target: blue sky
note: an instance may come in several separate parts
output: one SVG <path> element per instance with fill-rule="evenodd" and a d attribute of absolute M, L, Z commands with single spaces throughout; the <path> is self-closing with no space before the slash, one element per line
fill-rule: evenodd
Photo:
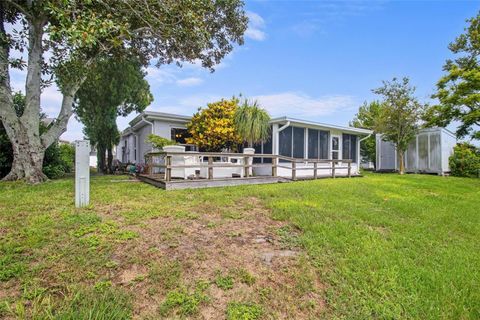
<path fill-rule="evenodd" d="M 476 1 L 246 1 L 246 8 L 250 17 L 250 23 L 243 46 L 236 48 L 212 74 L 193 63 L 180 68 L 173 65 L 148 69 L 148 79 L 155 100 L 147 110 L 170 112 L 189 115 L 208 102 L 241 93 L 246 97 L 255 98 L 274 116 L 288 116 L 342 125 L 347 125 L 363 101 L 376 98 L 370 90 L 381 85 L 381 81 L 395 77 L 409 76 L 417 89 L 417 95 L 421 100 L 428 101 L 442 72 L 442 64 L 451 56 L 447 46 L 466 26 L 466 19 L 474 16 L 480 8 L 480 2 Z M 61 98 L 55 88 L 46 89 L 42 102 L 49 115 L 54 116 L 59 109 Z M 63 138 L 70 140 L 82 138 L 81 125 L 72 119 Z M 124 130 L 132 116 L 118 120 L 119 128 Z"/>

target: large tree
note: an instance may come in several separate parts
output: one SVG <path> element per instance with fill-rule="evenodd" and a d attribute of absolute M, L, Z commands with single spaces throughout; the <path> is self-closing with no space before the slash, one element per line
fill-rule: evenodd
<path fill-rule="evenodd" d="M 10 180 L 23 179 L 33 183 L 44 181 L 46 177 L 41 171 L 45 149 L 55 141 L 65 130 L 73 111 L 72 107 L 75 94 L 88 76 L 88 72 L 99 56 L 121 56 L 125 54 L 133 54 L 145 65 L 154 60 L 157 66 L 167 63 L 200 60 L 203 66 L 210 69 L 232 50 L 234 43 L 242 44 L 247 22 L 242 0 L 103 0 L 75 1 L 53 0 L 1 0 L 0 5 L 0 118 L 12 144 L 14 158 L 11 171 L 4 179 Z M 39 131 L 40 98 L 43 86 L 56 82 L 63 96 L 61 108 L 53 125 L 42 135 Z M 26 68 L 25 92 L 26 96 L 26 107 L 22 116 L 17 116 L 13 104 L 10 71 L 14 67 Z M 27 53 L 27 62 L 11 56 L 13 50 Z"/>
<path fill-rule="evenodd" d="M 142 69 L 141 63 L 133 57 L 115 58 L 102 59 L 96 63 L 89 75 L 76 94 L 76 101 L 74 109 L 76 116 L 84 125 L 84 133 L 91 141 L 92 145 L 97 148 L 98 170 L 103 173 L 111 172 L 113 156 L 112 149 L 119 141 L 119 134 L 116 122 L 117 116 L 126 116 L 134 111 L 141 112 L 153 101 L 148 82 L 144 78 L 146 74 Z"/>
<path fill-rule="evenodd" d="M 420 127 L 420 122 L 424 113 L 425 105 L 421 104 L 415 96 L 415 88 L 409 84 L 409 79 L 405 77 L 401 80 L 395 78 L 391 81 L 384 81 L 383 86 L 371 91 L 383 97 L 381 102 L 382 106 L 379 118 L 375 124 L 374 130 L 382 134 L 384 140 L 392 142 L 396 148 L 399 166 L 399 173 L 404 175 L 404 155 L 409 143 L 416 135 Z"/>
<path fill-rule="evenodd" d="M 382 109 L 382 104 L 378 101 L 374 101 L 370 103 L 365 102 L 359 109 L 353 120 L 351 121 L 350 125 L 357 128 L 362 128 L 372 130 L 374 131 L 374 134 L 369 137 L 361 142 L 361 155 L 365 158 L 372 162 L 376 165 L 376 141 L 375 134 L 378 132 L 375 132 L 376 125 L 379 121 Z"/>
<path fill-rule="evenodd" d="M 443 68 L 446 73 L 437 83 L 437 92 L 433 97 L 438 99 L 440 104 L 432 106 L 428 111 L 425 117 L 428 125 L 447 126 L 453 121 L 460 123 L 455 133 L 460 138 L 468 136 L 474 139 L 480 140 L 480 40 L 480 12 L 477 16 L 469 20 L 469 26 L 465 29 L 465 33 L 456 38 L 449 46 L 450 51 L 457 56 L 454 60 L 447 60 Z"/>

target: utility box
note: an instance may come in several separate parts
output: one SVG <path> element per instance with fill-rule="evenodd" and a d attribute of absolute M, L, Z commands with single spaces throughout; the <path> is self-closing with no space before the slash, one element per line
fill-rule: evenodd
<path fill-rule="evenodd" d="M 90 142 L 87 140 L 80 141 L 75 141 L 75 206 L 78 208 L 86 206 L 89 204 L 90 175 L 89 160 L 91 148 L 90 147 Z"/>
<path fill-rule="evenodd" d="M 438 128 L 430 128 L 422 129 L 410 143 L 405 153 L 404 157 L 405 171 L 417 173 L 436 173 L 442 175 L 450 171 L 449 164 L 449 158 L 453 153 L 453 149 L 456 144 L 456 138 L 454 134 L 446 129 Z M 396 171 L 399 167 L 397 153 L 394 146 L 391 142 L 382 140 L 382 135 L 377 133 L 376 138 L 376 171 Z"/>

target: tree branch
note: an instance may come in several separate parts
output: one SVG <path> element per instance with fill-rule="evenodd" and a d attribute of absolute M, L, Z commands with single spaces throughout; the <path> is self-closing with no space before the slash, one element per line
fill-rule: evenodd
<path fill-rule="evenodd" d="M 41 136 L 41 140 L 43 147 L 47 148 L 61 136 L 66 130 L 69 119 L 73 113 L 73 107 L 74 97 L 81 84 L 81 83 L 74 86 L 68 90 L 63 95 L 62 104 L 61 109 L 58 116 L 47 132 L 46 132 Z"/>
<path fill-rule="evenodd" d="M 11 0 L 3 0 L 7 2 L 6 3 L 11 5 L 21 12 L 27 19 L 28 20 L 32 20 L 33 18 L 33 16 L 22 6 L 16 2 Z"/>

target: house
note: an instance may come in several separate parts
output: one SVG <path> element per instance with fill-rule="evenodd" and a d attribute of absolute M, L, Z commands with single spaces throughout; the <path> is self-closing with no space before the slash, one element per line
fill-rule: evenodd
<path fill-rule="evenodd" d="M 372 134 L 370 130 L 328 124 L 285 117 L 271 119 L 270 139 L 263 143 L 255 146 L 255 153 L 280 155 L 305 160 L 300 167 L 298 176 L 313 176 L 313 164 L 308 162 L 308 159 L 347 159 L 352 160 L 352 174 L 359 174 L 360 144 L 361 140 Z M 145 141 L 149 134 L 155 134 L 175 141 L 181 144 L 185 144 L 185 138 L 188 134 L 186 126 L 192 117 L 159 112 L 145 111 L 132 120 L 129 127 L 123 131 L 117 150 L 117 159 L 125 163 L 144 163 L 146 154 L 152 150 L 152 146 Z M 285 163 L 279 170 L 279 176 L 287 176 L 292 174 L 288 167 L 292 163 Z M 268 174 L 268 166 L 255 168 L 254 175 Z M 254 163 L 266 163 L 272 159 L 253 158 Z M 325 162 L 325 166 L 331 165 Z"/>
<path fill-rule="evenodd" d="M 124 163 L 144 163 L 145 158 L 145 154 L 152 151 L 152 146 L 146 140 L 149 134 L 154 134 L 169 139 L 173 140 L 181 144 L 185 144 L 185 138 L 187 134 L 186 126 L 192 117 L 187 116 L 158 112 L 144 111 L 132 120 L 129 124 L 130 126 L 123 131 L 121 135 L 119 144 L 116 151 L 117 159 Z"/>
<path fill-rule="evenodd" d="M 405 171 L 413 173 L 434 173 L 442 175 L 450 171 L 449 164 L 449 158 L 453 153 L 454 146 L 456 145 L 456 139 L 455 134 L 444 128 L 435 127 L 431 128 L 422 129 L 409 144 L 404 156 Z M 383 141 L 381 134 L 376 134 L 376 171 L 395 171 L 399 168 L 397 153 L 393 144 L 387 141 Z"/>

